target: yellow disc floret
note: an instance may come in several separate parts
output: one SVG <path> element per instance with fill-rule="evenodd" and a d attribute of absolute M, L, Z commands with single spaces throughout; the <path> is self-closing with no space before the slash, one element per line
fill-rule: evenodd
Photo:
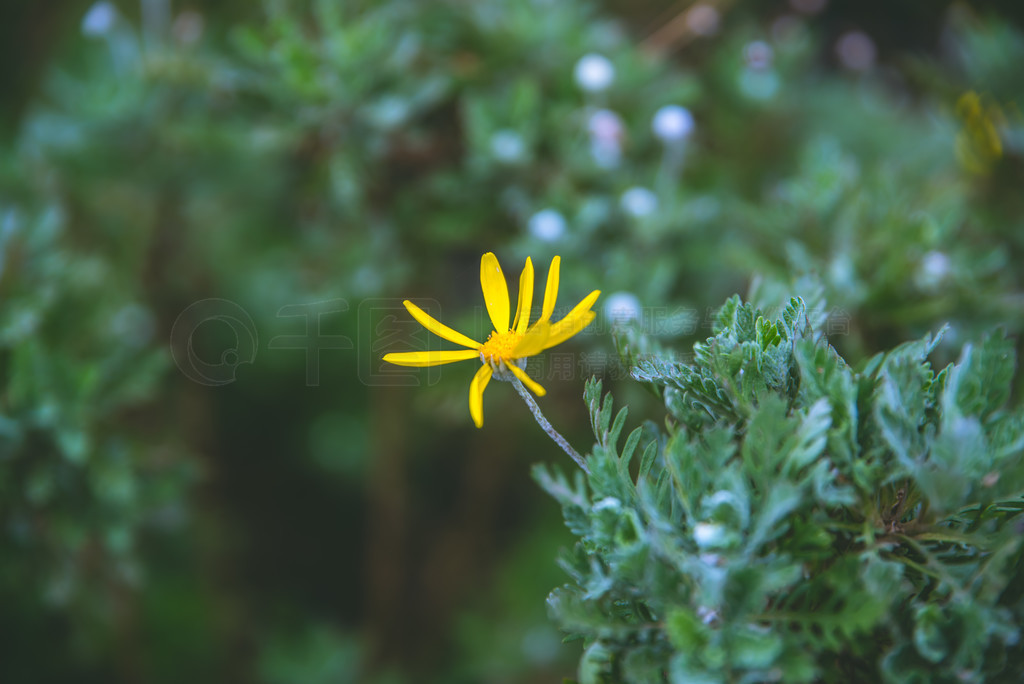
<path fill-rule="evenodd" d="M 502 333 L 493 330 L 487 340 L 479 349 L 481 360 L 495 369 L 500 369 L 501 361 L 508 365 L 512 365 L 515 358 L 514 354 L 517 346 L 524 336 L 509 329 L 509 331 Z"/>

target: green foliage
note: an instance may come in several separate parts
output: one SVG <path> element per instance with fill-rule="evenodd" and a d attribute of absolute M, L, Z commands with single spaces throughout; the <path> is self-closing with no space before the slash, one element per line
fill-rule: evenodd
<path fill-rule="evenodd" d="M 832 336 L 848 359 L 866 356 L 950 322 L 935 357 L 944 358 L 998 322 L 1014 335 L 1022 331 L 1021 126 L 1021 33 L 1007 21 L 956 10 L 943 21 L 941 54 L 909 58 L 906 45 L 939 44 L 938 27 L 914 23 L 903 45 L 879 45 L 877 69 L 854 73 L 834 64 L 831 26 L 858 26 L 858 9 L 829 3 L 827 20 L 760 3 L 719 3 L 718 34 L 664 39 L 683 17 L 650 12 L 650 3 L 590 3 L 585 0 L 355 0 L 48 3 L 14 0 L 0 10 L 0 300 L 0 607 L 0 681 L 281 681 L 372 677 L 392 666 L 445 681 L 556 680 L 564 668 L 559 651 L 522 645 L 545 639 L 551 627 L 528 609 L 465 608 L 468 592 L 492 593 L 493 576 L 522 577 L 550 556 L 546 547 L 490 541 L 532 535 L 534 493 L 497 454 L 534 453 L 514 411 L 491 410 L 483 433 L 465 424 L 465 380 L 456 368 L 416 389 L 374 386 L 379 321 L 364 313 L 427 292 L 446 302 L 445 323 L 485 334 L 473 279 L 481 252 L 495 250 L 505 263 L 562 255 L 563 290 L 635 294 L 652 334 L 617 328 L 608 311 L 572 343 L 602 350 L 610 327 L 646 389 L 664 398 L 672 430 L 648 422 L 632 433 L 596 387 L 587 391 L 598 436 L 591 483 L 548 477 L 585 549 L 564 559 L 586 591 L 555 596 L 579 614 L 563 622 L 588 640 L 584 669 L 591 680 L 612 667 L 647 682 L 670 670 L 659 658 L 701 643 L 698 660 L 671 662 L 672 673 L 711 670 L 733 652 L 750 672 L 825 673 L 820 660 L 764 633 L 765 621 L 750 620 L 724 636 L 704 609 L 715 601 L 752 605 L 790 575 L 782 551 L 824 558 L 853 531 L 821 531 L 807 505 L 863 513 L 866 500 L 908 511 L 939 495 L 922 514 L 982 536 L 1003 528 L 1020 441 L 1020 417 L 1003 410 L 1012 370 L 1008 340 L 994 337 L 965 350 L 957 370 L 931 377 L 922 347 L 853 371 L 819 337 L 827 298 L 844 333 Z M 174 323 L 189 304 L 210 298 L 231 300 L 251 316 L 260 336 L 258 358 L 225 387 L 202 386 L 173 365 L 167 349 Z M 882 550 L 863 566 L 832 565 L 794 611 L 821 603 L 841 619 L 801 628 L 833 643 L 875 614 L 877 600 L 851 616 L 829 588 L 851 576 L 886 596 L 930 566 L 918 550 L 895 562 Z M 670 585 L 690 562 L 697 523 L 710 555 L 751 554 L 760 589 L 712 564 L 705 584 L 673 586 L 656 613 L 602 561 L 607 555 L 642 586 Z M 884 661 L 892 672 L 909 672 L 945 651 L 973 616 L 942 607 L 940 613 L 901 613 L 900 635 L 917 645 Z M 303 352 L 270 344 L 304 329 L 284 308 L 342 299 L 348 309 L 313 319 L 353 348 L 322 350 L 318 388 L 306 385 Z M 1005 118 L 996 130 L 1003 149 L 979 174 L 955 155 L 969 124 L 953 105 L 971 88 Z M 689 135 L 668 145 L 652 131 L 652 118 L 665 105 L 686 106 L 695 123 Z M 580 88 L 573 67 L 589 52 L 607 57 L 616 77 L 600 92 Z M 733 300 L 713 320 L 702 313 L 752 277 L 772 316 Z M 214 322 L 197 334 L 196 354 L 213 363 L 233 344 Z M 696 361 L 666 355 L 664 347 L 714 327 L 716 338 L 698 347 Z M 612 156 L 599 157 L 594 123 L 603 115 Z M 506 603 L 527 605 L 538 577 L 531 574 Z M 559 231 L 533 230 L 545 210 L 562 217 Z M 995 602 L 1020 602 L 1020 571 Z M 565 401 L 552 354 L 549 402 Z M 682 487 L 690 482 L 723 495 L 712 501 Z M 806 305 L 787 306 L 793 280 Z M 755 476 L 778 484 L 770 491 L 752 486 Z M 949 550 L 925 540 L 943 564 Z M 824 453 L 841 477 L 825 474 Z"/>
<path fill-rule="evenodd" d="M 68 251 L 69 217 L 55 205 L 35 213 L 0 207 L 3 306 L 0 316 L 0 370 L 3 376 L 0 413 L 0 518 L 4 527 L 4 561 L 0 570 L 0 588 L 18 588 L 0 617 L 0 628 L 7 633 L 31 635 L 56 614 L 75 614 L 98 643 L 108 642 L 122 617 L 109 607 L 143 580 L 141 541 L 145 532 L 182 529 L 188 514 L 181 498 L 195 480 L 197 466 L 171 455 L 181 445 L 170 425 L 151 434 L 144 445 L 132 420 L 151 420 L 151 413 L 142 407 L 152 401 L 170 364 L 165 355 L 152 347 L 155 323 L 149 310 L 121 286 L 121 275 L 100 257 Z M 11 677 L 32 679 L 14 658 Z M 44 676 L 59 660 L 40 664 L 33 674 Z M 93 659 L 88 647 L 80 646 L 87 664 Z"/>
<path fill-rule="evenodd" d="M 534 477 L 560 504 L 578 544 L 560 561 L 572 580 L 549 597 L 550 614 L 570 637 L 585 640 L 579 682 L 876 681 L 1018 681 L 1024 674 L 1024 646 L 1019 639 L 1024 610 L 1020 588 L 1024 513 L 1024 412 L 1006 408 L 1015 363 L 1011 340 L 1000 331 L 964 347 L 959 360 L 936 373 L 928 360 L 942 334 L 899 346 L 854 369 L 839 356 L 808 317 L 803 299 L 793 298 L 776 318 L 734 296 L 718 312 L 713 336 L 694 346 L 693 362 L 685 363 L 657 355 L 636 361 L 633 377 L 664 392 L 666 428 L 637 427 L 619 447 L 628 411 L 613 415 L 611 394 L 601 399 L 602 382 L 591 379 L 584 394 L 597 442 L 586 460 L 592 474 L 570 481 L 556 469 L 537 465 Z"/>

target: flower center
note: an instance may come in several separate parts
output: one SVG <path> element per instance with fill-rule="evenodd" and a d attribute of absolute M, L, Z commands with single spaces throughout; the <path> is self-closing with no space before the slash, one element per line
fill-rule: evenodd
<path fill-rule="evenodd" d="M 502 361 L 508 364 L 514 361 L 514 350 L 523 336 L 511 330 L 503 333 L 492 332 L 480 349 L 481 360 L 498 369 Z"/>

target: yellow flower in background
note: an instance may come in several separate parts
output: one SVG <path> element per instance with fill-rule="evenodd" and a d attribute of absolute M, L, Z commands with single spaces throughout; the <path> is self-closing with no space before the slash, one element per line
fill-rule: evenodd
<path fill-rule="evenodd" d="M 1005 127 L 1006 119 L 998 104 L 986 102 L 974 91 L 968 91 L 959 98 L 956 105 L 957 116 L 962 120 L 963 126 L 956 136 L 955 148 L 958 159 L 965 168 L 974 173 L 983 174 L 988 172 L 993 164 L 1002 156 L 1003 146 L 998 129 Z"/>
<path fill-rule="evenodd" d="M 533 300 L 534 270 L 529 256 L 521 275 L 515 316 L 510 325 L 510 299 L 506 281 L 496 256 L 489 251 L 481 258 L 481 285 L 487 310 L 494 328 L 486 342 L 480 343 L 442 324 L 407 299 L 404 306 L 420 324 L 438 336 L 469 349 L 463 350 L 390 353 L 383 357 L 384 361 L 398 365 L 420 367 L 437 365 L 478 358 L 483 364 L 472 380 L 469 397 L 470 413 L 477 427 L 483 424 L 483 393 L 492 376 L 502 380 L 517 379 L 540 397 L 546 393 L 544 388 L 528 376 L 524 370 L 527 358 L 567 340 L 581 331 L 597 316 L 591 309 L 601 292 L 595 289 L 558 322 L 552 323 L 550 319 L 555 307 L 558 292 L 560 257 L 554 256 L 549 269 L 540 318 L 530 326 L 529 319 Z"/>

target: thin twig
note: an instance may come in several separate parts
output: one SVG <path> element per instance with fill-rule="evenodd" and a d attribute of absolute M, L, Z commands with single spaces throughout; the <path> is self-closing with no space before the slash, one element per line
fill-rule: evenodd
<path fill-rule="evenodd" d="M 536 401 L 519 379 L 509 373 L 508 381 L 513 385 L 518 393 L 530 409 L 539 425 L 575 462 L 587 475 L 591 474 L 584 459 L 569 443 L 560 433 L 556 431 L 545 417 Z"/>

